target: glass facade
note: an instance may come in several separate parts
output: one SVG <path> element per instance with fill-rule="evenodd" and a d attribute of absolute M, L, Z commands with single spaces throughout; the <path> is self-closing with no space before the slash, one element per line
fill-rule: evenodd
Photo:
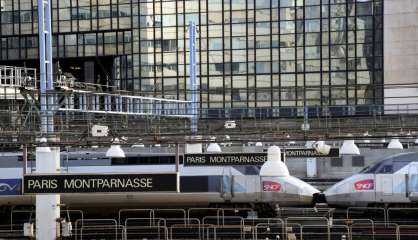
<path fill-rule="evenodd" d="M 140 92 L 144 95 L 177 99 L 191 99 L 187 96 L 189 68 L 188 21 L 195 21 L 198 29 L 197 50 L 199 93 L 199 102 L 204 114 L 221 109 L 238 109 L 241 116 L 250 116 L 255 113 L 244 109 L 267 109 L 275 108 L 290 109 L 307 105 L 313 107 L 382 104 L 383 98 L 383 0 L 180 0 L 176 1 L 116 0 L 52 0 L 53 9 L 54 57 L 70 66 L 72 62 L 95 61 L 101 71 L 106 71 L 109 78 L 122 89 Z M 37 0 L 2 0 L 1 21 L 1 61 L 5 64 L 11 61 L 37 59 Z M 286 111 L 272 112 L 268 110 L 267 115 L 274 116 L 285 115 Z"/>

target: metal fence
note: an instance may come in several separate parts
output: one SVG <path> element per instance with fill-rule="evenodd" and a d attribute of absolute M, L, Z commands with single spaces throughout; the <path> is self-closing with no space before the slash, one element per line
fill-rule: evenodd
<path fill-rule="evenodd" d="M 87 214 L 80 210 L 62 210 L 62 217 L 71 222 L 73 227 L 70 236 L 61 236 L 62 239 L 118 239 L 122 240 L 135 239 L 143 239 L 152 240 L 157 239 L 178 240 L 182 239 L 199 240 L 217 239 L 262 240 L 272 239 L 301 240 L 374 240 L 380 239 L 407 240 L 418 239 L 418 217 L 409 218 L 407 222 L 397 222 L 396 216 L 416 215 L 418 208 L 390 208 L 386 209 L 376 208 L 350 208 L 345 210 L 345 215 L 338 216 L 333 214 L 335 209 L 293 208 L 287 208 L 277 212 L 283 215 L 273 218 L 256 218 L 251 214 L 245 216 L 244 211 L 251 212 L 251 208 L 192 208 L 188 209 L 120 209 L 117 218 L 100 219 L 94 218 L 84 218 Z M 24 222 L 30 221 L 34 222 L 35 217 L 32 210 L 20 210 L 12 209 L 9 225 L 0 225 L 0 239 L 25 239 L 22 221 L 16 221 L 16 215 L 21 214 L 27 214 L 26 218 L 19 218 Z M 355 210 L 364 212 L 363 218 L 352 218 Z M 369 213 L 377 210 L 378 214 L 370 215 Z M 379 213 L 384 215 L 383 222 Z M 359 212 L 355 213 L 356 217 L 360 216 Z M 284 217 L 284 213 L 292 213 Z"/>

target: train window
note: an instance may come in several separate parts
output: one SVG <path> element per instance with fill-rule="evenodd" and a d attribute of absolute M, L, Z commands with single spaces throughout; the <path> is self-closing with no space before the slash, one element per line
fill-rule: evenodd
<path fill-rule="evenodd" d="M 113 165 L 150 165 L 169 164 L 175 164 L 175 156 L 173 155 L 161 155 L 163 156 L 157 155 L 153 155 L 149 156 L 128 156 L 124 158 L 112 158 L 111 163 Z M 182 162 L 182 158 L 180 155 L 180 163 Z"/>
<path fill-rule="evenodd" d="M 386 159 L 386 161 L 375 163 L 377 164 L 371 165 L 362 170 L 361 173 L 377 173 L 377 170 L 381 168 L 380 167 L 384 164 L 388 162 Z"/>
<path fill-rule="evenodd" d="M 369 166 L 365 168 L 360 172 L 362 173 L 392 173 L 397 171 L 411 162 L 418 161 L 418 154 L 416 153 L 402 153 L 404 154 L 393 155 L 395 156 L 390 156 L 379 162 Z"/>
<path fill-rule="evenodd" d="M 409 164 L 411 162 L 399 161 L 394 161 L 393 164 L 393 172 L 397 172 L 398 171 L 402 168 Z"/>
<path fill-rule="evenodd" d="M 364 156 L 353 156 L 352 159 L 352 167 L 364 167 L 365 161 Z"/>
<path fill-rule="evenodd" d="M 125 158 L 112 158 L 112 165 L 124 165 L 125 161 Z"/>
<path fill-rule="evenodd" d="M 331 167 L 342 167 L 343 165 L 343 159 L 340 157 L 336 158 L 331 158 Z"/>
<path fill-rule="evenodd" d="M 393 165 L 384 165 L 380 170 L 378 173 L 386 174 L 390 174 L 393 173 Z"/>

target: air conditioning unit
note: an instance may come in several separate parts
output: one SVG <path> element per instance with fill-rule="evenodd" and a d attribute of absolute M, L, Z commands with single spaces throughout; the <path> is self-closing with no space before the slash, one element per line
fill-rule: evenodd
<path fill-rule="evenodd" d="M 24 223 L 23 230 L 25 238 L 26 237 L 32 238 L 35 237 L 34 234 L 34 224 L 32 223 Z"/>
<path fill-rule="evenodd" d="M 93 137 L 104 137 L 108 136 L 109 130 L 108 126 L 98 125 L 93 125 L 92 130 L 91 128 L 91 133 Z"/>
<path fill-rule="evenodd" d="M 226 121 L 224 127 L 227 129 L 231 129 L 236 128 L 236 122 L 234 121 Z"/>

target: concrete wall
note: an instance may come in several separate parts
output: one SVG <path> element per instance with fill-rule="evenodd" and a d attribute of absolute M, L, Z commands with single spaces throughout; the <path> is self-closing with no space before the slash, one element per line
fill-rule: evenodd
<path fill-rule="evenodd" d="M 418 113 L 418 88 L 416 84 L 418 84 L 418 0 L 384 0 L 384 84 L 415 84 L 415 86 L 406 86 L 402 88 L 385 89 L 385 104 L 404 104 L 401 108 L 404 112 L 413 109 Z M 386 106 L 384 112 L 395 114 L 396 107 Z M 409 106 L 405 104 L 411 104 Z"/>

